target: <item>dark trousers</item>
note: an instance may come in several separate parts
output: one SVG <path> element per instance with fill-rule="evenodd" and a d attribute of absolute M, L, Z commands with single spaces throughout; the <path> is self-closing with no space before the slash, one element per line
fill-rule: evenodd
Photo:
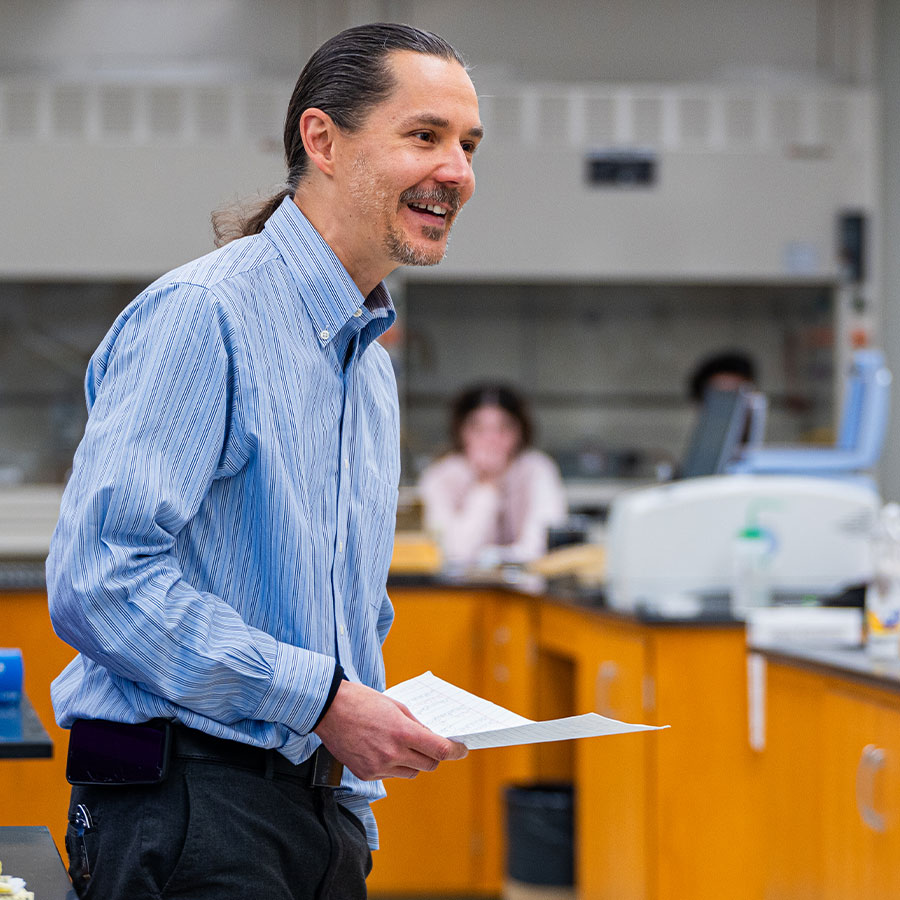
<path fill-rule="evenodd" d="M 362 823 L 335 801 L 332 789 L 309 787 L 305 780 L 277 773 L 252 771 L 208 761 L 175 759 L 164 782 L 148 786 L 73 786 L 66 840 L 70 874 L 79 897 L 91 900 L 245 900 L 249 895 L 274 900 L 363 900 L 367 896 L 365 882 L 372 863 Z M 89 828 L 76 828 L 78 804 L 83 804 L 89 817 Z"/>

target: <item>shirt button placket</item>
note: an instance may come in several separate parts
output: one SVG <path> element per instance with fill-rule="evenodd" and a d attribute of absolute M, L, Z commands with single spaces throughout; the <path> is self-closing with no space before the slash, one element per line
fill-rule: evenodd
<path fill-rule="evenodd" d="M 333 569 L 333 588 L 336 599 L 343 597 L 343 586 L 346 581 L 346 564 L 345 551 L 347 530 L 352 500 L 352 486 L 348 451 L 349 440 L 348 427 L 348 407 L 351 402 L 348 377 L 345 371 L 344 380 L 343 412 L 340 439 L 340 459 L 342 460 L 339 479 L 338 502 L 337 541 L 336 545 L 337 555 Z M 339 643 L 345 642 L 349 626 L 344 620 L 346 606 L 342 604 L 335 612 L 337 619 L 337 634 Z M 339 655 L 343 660 L 349 652 L 349 647 L 339 647 Z"/>

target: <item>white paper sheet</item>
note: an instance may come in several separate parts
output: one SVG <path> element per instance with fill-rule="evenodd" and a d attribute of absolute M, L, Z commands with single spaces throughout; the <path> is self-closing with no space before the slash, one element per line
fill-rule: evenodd
<path fill-rule="evenodd" d="M 477 749 L 654 730 L 670 727 L 626 723 L 592 713 L 546 721 L 533 721 L 459 688 L 435 676 L 430 671 L 390 688 L 384 693 L 406 706 L 418 720 L 436 733 L 462 743 L 469 749 Z"/>

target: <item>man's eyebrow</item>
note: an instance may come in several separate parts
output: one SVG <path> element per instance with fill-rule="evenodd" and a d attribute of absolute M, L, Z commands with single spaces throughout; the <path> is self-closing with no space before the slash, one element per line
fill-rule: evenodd
<path fill-rule="evenodd" d="M 431 114 L 418 114 L 404 119 L 401 123 L 401 129 L 411 128 L 420 125 L 429 125 L 436 128 L 442 129 L 446 129 L 450 127 L 450 123 L 446 118 Z M 480 125 L 471 127 L 467 133 L 471 137 L 482 138 L 484 134 L 484 128 Z"/>

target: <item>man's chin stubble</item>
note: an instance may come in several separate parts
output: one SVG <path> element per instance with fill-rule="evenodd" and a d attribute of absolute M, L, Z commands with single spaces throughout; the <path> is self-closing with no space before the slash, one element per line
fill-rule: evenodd
<path fill-rule="evenodd" d="M 408 242 L 400 239 L 395 234 L 388 234 L 387 243 L 391 259 L 401 265 L 416 266 L 433 266 L 439 264 L 445 257 L 447 250 L 447 244 L 436 253 L 430 253 L 426 250 L 416 248 Z M 427 239 L 437 242 L 444 238 L 444 229 L 425 227 L 422 232 Z"/>

